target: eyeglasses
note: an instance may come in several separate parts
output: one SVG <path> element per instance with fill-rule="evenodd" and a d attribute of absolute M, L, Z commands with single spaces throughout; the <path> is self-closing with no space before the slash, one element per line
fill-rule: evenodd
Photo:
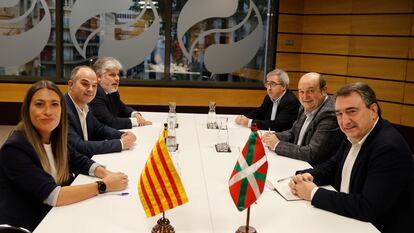
<path fill-rule="evenodd" d="M 279 85 L 283 86 L 282 85 L 282 84 L 271 81 L 270 82 L 266 82 L 264 83 L 264 87 L 267 88 L 269 87 L 274 88 Z"/>

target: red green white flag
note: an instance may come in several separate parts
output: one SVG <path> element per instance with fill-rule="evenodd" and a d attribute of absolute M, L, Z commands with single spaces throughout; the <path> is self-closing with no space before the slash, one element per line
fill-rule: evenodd
<path fill-rule="evenodd" d="M 263 191 L 266 179 L 268 164 L 264 148 L 260 138 L 257 133 L 257 128 L 254 128 L 250 134 L 249 138 L 240 155 L 229 180 L 229 188 L 231 196 L 238 210 L 242 211 L 247 208 L 258 199 Z"/>

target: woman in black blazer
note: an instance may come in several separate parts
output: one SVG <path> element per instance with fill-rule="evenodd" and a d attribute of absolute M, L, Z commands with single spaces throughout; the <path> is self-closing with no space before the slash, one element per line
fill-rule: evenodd
<path fill-rule="evenodd" d="M 54 83 L 46 80 L 42 80 L 33 84 L 26 94 L 21 111 L 21 120 L 16 129 L 9 137 L 0 150 L 0 224 L 8 224 L 23 227 L 33 231 L 47 213 L 52 206 L 60 206 L 78 202 L 92 197 L 107 191 L 117 191 L 125 189 L 128 183 L 128 177 L 122 173 L 113 173 L 86 157 L 68 149 L 67 136 L 68 122 L 66 108 L 62 93 Z M 93 175 L 103 179 L 100 181 L 82 185 L 68 186 L 71 173 L 80 173 Z"/>

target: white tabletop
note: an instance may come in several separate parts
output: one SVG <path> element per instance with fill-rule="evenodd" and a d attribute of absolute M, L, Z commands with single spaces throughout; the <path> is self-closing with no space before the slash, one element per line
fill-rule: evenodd
<path fill-rule="evenodd" d="M 217 139 L 217 130 L 206 129 L 206 122 L 207 114 L 178 114 L 178 121 L 177 138 L 179 145 L 179 151 L 178 156 L 173 157 L 179 167 L 181 178 L 189 199 L 188 203 L 166 212 L 167 217 L 177 232 L 186 232 L 190 233 L 203 232 L 235 232 L 239 226 L 244 225 L 246 220 L 246 211 L 239 212 L 232 201 L 228 187 L 228 180 L 241 150 L 248 138 L 249 130 L 234 124 L 234 116 L 229 116 L 228 132 L 232 153 L 215 153 L 214 145 Z M 154 123 L 150 126 L 140 127 L 131 130 L 138 136 L 138 141 L 132 150 L 117 153 L 93 156 L 93 159 L 113 171 L 121 171 L 128 174 L 130 183 L 127 190 L 130 194 L 126 196 L 104 194 L 72 205 L 53 208 L 36 229 L 35 233 L 46 232 L 71 232 L 83 233 L 100 232 L 105 233 L 150 232 L 152 228 L 161 215 L 150 218 L 146 217 L 138 196 L 137 185 L 140 174 L 148 156 L 160 134 L 167 117 L 167 113 L 149 113 L 143 112 L 144 117 Z M 256 203 L 251 206 L 250 225 L 254 226 L 258 232 L 338 232 L 378 232 L 373 225 L 318 209 L 312 206 L 306 201 L 287 201 L 275 192 L 265 188 L 264 192 Z M 272 151 L 266 151 L 269 167 L 267 177 L 272 182 L 291 175 L 297 170 L 311 167 L 308 163 L 275 155 Z M 91 182 L 96 178 L 79 175 L 73 184 L 79 184 Z"/>

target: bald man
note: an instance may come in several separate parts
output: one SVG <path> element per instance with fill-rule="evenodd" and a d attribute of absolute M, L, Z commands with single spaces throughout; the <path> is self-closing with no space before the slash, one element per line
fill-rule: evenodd
<path fill-rule="evenodd" d="M 69 92 L 65 94 L 64 98 L 68 107 L 68 117 L 69 123 L 68 136 L 68 140 L 71 147 L 81 153 L 89 157 L 91 157 L 96 154 L 100 154 L 116 152 L 129 149 L 132 147 L 136 139 L 135 135 L 131 132 L 122 132 L 120 131 L 100 123 L 94 116 L 88 105 L 94 98 L 97 92 L 98 80 L 94 70 L 87 66 L 78 66 L 72 70 L 71 78 L 68 82 Z"/>
<path fill-rule="evenodd" d="M 317 73 L 311 72 L 302 76 L 298 84 L 299 100 L 301 104 L 297 119 L 293 124 L 292 128 L 283 132 L 267 133 L 263 135 L 263 141 L 269 148 L 273 150 L 279 155 L 301 160 L 309 162 L 313 166 L 317 165 L 329 159 L 335 153 L 344 137 L 338 125 L 336 118 L 334 102 L 333 98 L 327 95 L 327 91 L 326 82 L 323 76 Z"/>

